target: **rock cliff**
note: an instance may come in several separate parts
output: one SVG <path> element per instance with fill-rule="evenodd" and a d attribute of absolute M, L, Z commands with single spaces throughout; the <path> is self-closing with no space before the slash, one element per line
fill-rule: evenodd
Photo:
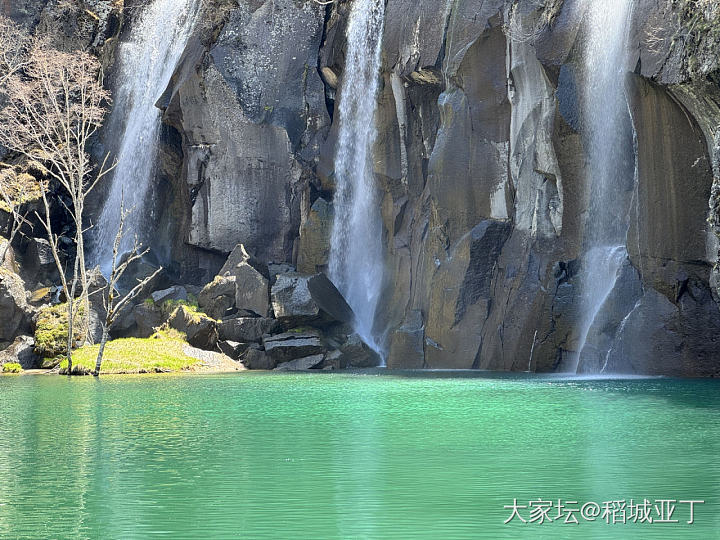
<path fill-rule="evenodd" d="M 584 220 L 588 209 L 587 150 L 581 133 L 582 47 L 586 2 L 579 0 L 386 0 L 382 78 L 376 121 L 379 133 L 374 154 L 375 177 L 381 190 L 386 279 L 375 328 L 383 340 L 389 367 L 470 368 L 524 371 L 566 370 L 578 355 L 579 281 L 589 262 L 582 258 Z M 158 104 L 164 111 L 157 243 L 171 246 L 168 262 L 176 281 L 210 282 L 235 244 L 242 243 L 261 264 L 292 263 L 308 274 L 326 269 L 333 208 L 337 91 L 345 72 L 345 29 L 351 0 L 323 4 L 310 0 L 207 0 L 205 20 L 196 30 L 167 91 Z M 630 39 L 632 61 L 624 80 L 631 118 L 634 182 L 627 193 L 630 222 L 626 260 L 614 289 L 588 333 L 589 352 L 579 370 L 592 372 L 603 366 L 625 372 L 686 376 L 720 376 L 720 274 L 717 269 L 720 217 L 720 8 L 688 0 L 636 0 Z M 0 11 L 28 25 L 60 25 L 73 46 L 100 47 L 133 19 L 102 7 L 113 2 L 91 1 L 100 17 L 86 27 L 80 14 L 64 22 L 48 18 L 53 1 L 0 2 Z M 100 52 L 112 66 L 111 46 Z"/>

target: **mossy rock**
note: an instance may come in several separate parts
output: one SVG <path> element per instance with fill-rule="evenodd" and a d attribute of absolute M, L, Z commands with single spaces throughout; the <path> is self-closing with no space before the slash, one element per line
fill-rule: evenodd
<path fill-rule="evenodd" d="M 52 358 L 66 353 L 67 347 L 68 325 L 67 304 L 59 304 L 55 306 L 47 307 L 40 310 L 37 318 L 35 334 L 35 353 L 39 356 L 45 358 Z M 82 327 L 82 308 L 81 306 L 76 317 L 76 323 L 74 331 L 74 337 L 76 342 L 82 339 L 84 335 Z"/>
<path fill-rule="evenodd" d="M 52 358 L 43 358 L 41 362 L 41 369 L 53 369 L 59 365 L 61 361 L 64 357 L 59 356 Z"/>

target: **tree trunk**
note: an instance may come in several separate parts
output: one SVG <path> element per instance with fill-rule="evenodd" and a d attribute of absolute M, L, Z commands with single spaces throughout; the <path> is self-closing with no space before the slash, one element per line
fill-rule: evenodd
<path fill-rule="evenodd" d="M 73 302 L 69 299 L 67 303 L 68 307 L 68 327 L 67 350 L 67 361 L 68 359 L 67 375 L 70 376 L 72 375 L 72 351 L 74 334 L 73 321 L 74 323 L 73 306 Z"/>
<path fill-rule="evenodd" d="M 1 252 L 0 253 L 0 267 L 4 264 L 6 256 L 9 251 L 10 245 L 10 241 L 8 241 L 3 247 Z"/>
<path fill-rule="evenodd" d="M 79 264 L 81 283 L 83 314 L 83 318 L 85 330 L 84 340 L 88 343 L 93 344 L 90 329 L 90 317 L 89 286 L 86 265 L 84 247 L 84 238 L 82 232 L 82 217 L 84 209 L 84 194 L 83 197 L 78 199 L 74 203 L 75 207 L 77 232 L 76 235 L 76 250 L 77 248 L 76 258 Z"/>
<path fill-rule="evenodd" d="M 102 331 L 102 336 L 95 367 L 94 376 L 99 376 L 105 347 L 109 336 L 108 325 L 104 323 Z"/>

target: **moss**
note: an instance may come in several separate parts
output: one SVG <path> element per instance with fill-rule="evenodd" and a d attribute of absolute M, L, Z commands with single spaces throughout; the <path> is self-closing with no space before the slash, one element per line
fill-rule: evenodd
<path fill-rule="evenodd" d="M 67 308 L 67 304 L 61 304 L 44 308 L 40 310 L 37 320 L 35 334 L 35 352 L 40 356 L 47 358 L 53 358 L 65 353 L 67 348 L 68 325 Z M 74 327 L 75 341 L 82 339 L 83 333 L 80 323 Z M 78 312 L 77 322 L 79 323 L 82 318 L 82 308 Z"/>
<path fill-rule="evenodd" d="M 298 327 L 287 330 L 287 333 L 292 333 L 299 334 L 304 333 L 311 332 L 315 331 L 315 329 L 311 327 L 307 326 L 300 326 L 302 327 Z"/>
<path fill-rule="evenodd" d="M 179 306 L 186 306 L 195 312 L 202 313 L 199 308 L 198 300 L 195 296 L 189 294 L 187 300 L 166 300 L 160 304 L 156 304 L 152 297 L 146 298 L 143 303 L 148 307 L 159 307 L 165 315 L 171 315 Z"/>
<path fill-rule="evenodd" d="M 4 169 L 0 175 L 0 181 L 3 185 L 10 200 L 13 205 L 18 206 L 30 202 L 38 200 L 41 196 L 40 184 L 33 176 L 25 172 L 18 174 L 12 169 Z M 0 200 L 0 209 L 9 213 L 10 209 L 4 200 Z"/>
<path fill-rule="evenodd" d="M 199 366 L 202 362 L 185 354 L 184 349 L 187 345 L 181 332 L 171 331 L 161 331 L 147 339 L 130 338 L 114 340 L 107 343 L 102 364 L 102 374 L 126 374 L 187 371 Z M 89 373 L 93 371 L 97 357 L 99 345 L 81 347 L 73 355 L 74 372 L 83 373 Z M 61 373 L 67 369 L 67 359 L 60 362 Z"/>
<path fill-rule="evenodd" d="M 18 363 L 7 363 L 3 365 L 2 373 L 6 373 L 13 374 L 21 373 L 23 370 L 22 366 Z"/>

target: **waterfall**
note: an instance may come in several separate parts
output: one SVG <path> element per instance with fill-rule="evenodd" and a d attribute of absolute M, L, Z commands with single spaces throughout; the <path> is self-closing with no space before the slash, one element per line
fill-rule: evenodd
<path fill-rule="evenodd" d="M 124 192 L 125 208 L 134 210 L 126 220 L 125 229 L 128 233 L 121 247 L 124 252 L 131 248 L 135 234 L 143 244 L 150 236 L 146 202 L 151 195 L 161 124 L 161 111 L 155 105 L 166 89 L 192 32 L 200 7 L 200 0 L 154 0 L 137 15 L 128 39 L 118 46 L 117 84 L 114 90 L 114 104 L 108 125 L 112 133 L 119 133 L 116 156 L 117 164 L 112 174 L 110 187 L 103 208 L 93 232 L 92 243 L 92 259 L 106 274 L 110 269 L 113 243 L 118 229 L 120 200 Z"/>
<path fill-rule="evenodd" d="M 339 132 L 335 160 L 336 191 L 334 200 L 335 216 L 332 233 L 329 272 L 331 278 L 355 312 L 355 329 L 367 344 L 380 353 L 373 331 L 373 325 L 383 280 L 382 226 L 379 205 L 379 196 L 373 173 L 372 151 L 377 135 L 375 117 L 381 62 L 381 50 L 384 19 L 384 0 L 355 0 L 352 6 L 347 31 L 347 58 L 339 97 Z"/>
<path fill-rule="evenodd" d="M 584 60 L 583 133 L 589 161 L 588 168 L 589 205 L 585 225 L 583 269 L 581 280 L 581 309 L 579 353 L 575 371 L 582 360 L 584 345 L 595 318 L 614 287 L 621 267 L 627 257 L 626 246 L 629 205 L 635 180 L 635 158 L 632 125 L 625 92 L 625 74 L 628 69 L 629 34 L 633 0 L 584 0 L 587 8 Z"/>

